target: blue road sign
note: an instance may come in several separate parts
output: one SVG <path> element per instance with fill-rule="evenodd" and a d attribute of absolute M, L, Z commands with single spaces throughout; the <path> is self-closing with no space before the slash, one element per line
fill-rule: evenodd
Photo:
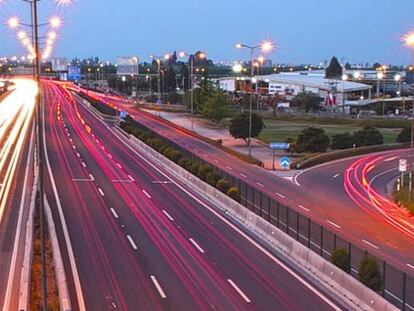
<path fill-rule="evenodd" d="M 125 111 L 121 111 L 119 115 L 119 116 L 121 119 L 125 119 L 127 117 L 128 113 Z"/>
<path fill-rule="evenodd" d="M 80 81 L 81 79 L 81 70 L 80 66 L 68 66 L 68 80 L 71 81 Z"/>
<path fill-rule="evenodd" d="M 280 164 L 284 169 L 288 169 L 290 165 L 291 162 L 290 161 L 289 157 L 283 157 L 281 158 L 280 159 Z"/>
<path fill-rule="evenodd" d="M 290 144 L 288 143 L 283 143 L 273 142 L 269 144 L 269 148 L 275 150 L 286 150 L 290 149 Z"/>

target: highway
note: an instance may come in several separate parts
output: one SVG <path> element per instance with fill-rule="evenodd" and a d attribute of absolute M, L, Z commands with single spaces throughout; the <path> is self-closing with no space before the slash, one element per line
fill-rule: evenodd
<path fill-rule="evenodd" d="M 299 175 L 294 183 L 275 176 L 262 168 L 256 167 L 239 160 L 218 148 L 195 137 L 184 130 L 180 130 L 159 118 L 136 109 L 127 102 L 116 97 L 95 93 L 89 93 L 110 105 L 114 105 L 117 109 L 127 111 L 135 120 L 183 147 L 195 153 L 206 161 L 219 167 L 228 174 L 236 177 L 267 195 L 321 224 L 354 244 L 400 269 L 414 276 L 414 254 L 411 246 L 413 241 L 410 237 L 364 210 L 349 197 L 344 187 L 344 175 L 347 168 L 351 166 L 355 159 L 349 159 L 333 163 L 308 170 Z"/>
<path fill-rule="evenodd" d="M 20 296 L 20 282 L 23 264 L 25 246 L 26 224 L 29 213 L 30 200 L 33 184 L 33 160 L 34 140 L 33 131 L 34 97 L 37 91 L 35 83 L 29 80 L 13 80 L 16 84 L 15 91 L 0 99 L 0 219 L 0 305 L 3 310 L 17 310 Z"/>
<path fill-rule="evenodd" d="M 52 208 L 53 215 L 58 228 L 58 236 L 69 281 L 69 287 L 72 301 L 77 303 L 74 309 L 103 310 L 208 310 L 214 309 L 239 310 L 340 310 L 333 298 L 322 292 L 280 261 L 244 230 L 216 211 L 213 206 L 199 195 L 158 167 L 140 151 L 129 148 L 113 129 L 96 118 L 67 91 L 56 83 L 45 83 L 44 121 L 45 125 L 45 144 L 48 178 L 46 182 L 46 197 Z"/>

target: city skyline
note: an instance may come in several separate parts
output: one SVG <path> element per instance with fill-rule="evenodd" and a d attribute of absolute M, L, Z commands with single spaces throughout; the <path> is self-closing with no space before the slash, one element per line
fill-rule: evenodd
<path fill-rule="evenodd" d="M 250 8 L 239 1 L 228 1 L 224 4 L 217 1 L 183 1 L 171 3 L 165 0 L 149 4 L 124 1 L 115 8 L 113 4 L 94 1 L 77 0 L 75 5 L 76 9 L 67 8 L 64 15 L 65 21 L 52 57 L 81 57 L 98 56 L 104 59 L 114 60 L 120 55 L 138 55 L 141 60 L 149 60 L 149 54 L 183 50 L 191 52 L 199 49 L 207 51 L 209 58 L 217 60 L 247 59 L 247 53 L 233 48 L 237 42 L 255 43 L 264 39 L 272 39 L 277 48 L 267 57 L 278 63 L 318 63 L 335 55 L 346 62 L 355 63 L 375 62 L 399 64 L 411 64 L 413 57 L 409 50 L 404 47 L 400 39 L 402 35 L 413 28 L 409 13 L 414 7 L 410 1 L 401 0 L 396 4 L 387 3 L 378 6 L 376 1 L 368 0 L 363 3 L 353 0 L 342 3 L 337 1 L 317 0 L 318 4 L 307 0 L 299 0 L 276 4 L 271 1 L 262 1 L 261 9 L 252 17 Z M 18 44 L 14 34 L 5 27 L 0 27 L 0 35 L 5 43 L 0 52 L 3 56 L 23 55 L 23 49 Z M 4 22 L 12 13 L 22 17 L 27 9 L 24 5 L 10 5 L 7 0 L 1 4 L 2 11 L 0 15 Z M 48 4 L 42 5 L 42 14 L 47 18 L 51 13 Z M 156 17 L 169 21 L 156 24 Z M 138 29 L 146 29 L 141 34 Z M 90 11 L 98 13 L 91 16 Z"/>

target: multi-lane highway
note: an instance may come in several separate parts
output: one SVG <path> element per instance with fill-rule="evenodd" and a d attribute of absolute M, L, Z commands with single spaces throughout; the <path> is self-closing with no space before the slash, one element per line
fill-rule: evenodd
<path fill-rule="evenodd" d="M 101 94 L 93 94 L 110 105 L 114 105 L 119 109 L 125 110 L 137 121 L 185 148 L 196 153 L 206 161 L 210 162 L 219 167 L 228 174 L 235 176 L 269 196 L 309 217 L 316 222 L 327 227 L 332 231 L 356 245 L 385 260 L 405 272 L 414 275 L 414 254 L 411 247 L 413 241 L 409 236 L 382 220 L 372 216 L 359 206 L 347 193 L 344 187 L 344 176 L 346 171 L 356 159 L 352 159 L 331 163 L 306 171 L 298 176 L 295 183 L 292 183 L 277 177 L 265 170 L 240 161 L 227 153 L 203 141 L 183 130 L 179 130 L 163 120 L 135 109 L 133 106 L 115 97 L 111 97 Z"/>
<path fill-rule="evenodd" d="M 113 130 L 93 115 L 64 89 L 55 83 L 45 83 L 44 117 L 46 161 L 48 177 L 46 183 L 46 197 L 52 208 L 54 218 L 58 226 L 58 235 L 68 276 L 70 293 L 76 309 L 101 310 L 144 310 L 171 309 L 178 310 L 213 309 L 234 309 L 323 310 L 338 309 L 335 299 L 324 293 L 281 262 L 243 230 L 215 211 L 213 206 L 199 195 L 158 167 L 139 150 L 131 149 Z"/>
<path fill-rule="evenodd" d="M 36 84 L 31 80 L 14 80 L 15 86 L 14 91 L 1 98 L 0 103 L 0 231 L 0 305 L 3 310 L 17 310 L 21 291 L 21 278 L 25 248 L 26 225 L 29 214 L 30 201 L 34 179 L 33 173 L 34 169 L 33 165 L 34 143 L 33 129 L 34 101 L 37 90 Z"/>

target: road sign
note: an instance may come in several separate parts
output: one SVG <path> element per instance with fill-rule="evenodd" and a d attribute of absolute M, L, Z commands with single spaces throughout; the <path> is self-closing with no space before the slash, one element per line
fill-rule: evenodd
<path fill-rule="evenodd" d="M 125 119 L 128 115 L 129 114 L 125 111 L 121 111 L 119 115 L 119 116 L 121 119 Z"/>
<path fill-rule="evenodd" d="M 286 150 L 290 149 L 290 144 L 288 143 L 283 143 L 273 142 L 269 144 L 269 148 L 275 150 Z"/>
<path fill-rule="evenodd" d="M 399 171 L 402 172 L 407 172 L 407 159 L 400 159 L 399 162 Z"/>
<path fill-rule="evenodd" d="M 81 70 L 80 66 L 68 66 L 68 77 L 67 75 L 68 80 L 73 81 L 80 81 L 81 79 Z"/>
<path fill-rule="evenodd" d="M 280 162 L 279 160 L 281 166 L 285 169 L 288 169 L 290 165 L 291 161 L 290 161 L 289 157 L 284 157 L 280 158 Z"/>

